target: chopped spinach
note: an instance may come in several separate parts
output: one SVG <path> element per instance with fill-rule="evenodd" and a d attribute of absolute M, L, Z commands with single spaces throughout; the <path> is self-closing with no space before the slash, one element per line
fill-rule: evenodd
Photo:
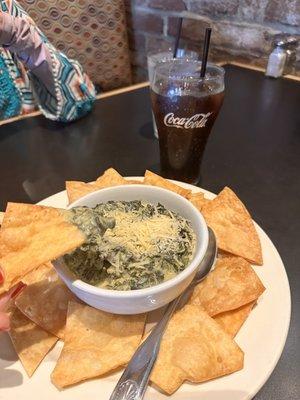
<path fill-rule="evenodd" d="M 81 247 L 71 253 L 64 256 L 65 263 L 74 274 L 82 280 L 93 285 L 109 289 L 122 290 L 133 290 L 153 286 L 171 278 L 185 269 L 193 256 L 195 245 L 195 235 L 192 229 L 190 222 L 179 215 L 167 209 L 161 204 L 153 205 L 143 201 L 137 200 L 133 201 L 111 201 L 99 204 L 95 208 L 79 207 L 71 208 L 71 220 L 84 231 L 88 239 Z"/>

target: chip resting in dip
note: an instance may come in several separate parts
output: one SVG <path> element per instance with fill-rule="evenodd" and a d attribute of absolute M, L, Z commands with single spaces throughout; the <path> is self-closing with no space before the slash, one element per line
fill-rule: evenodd
<path fill-rule="evenodd" d="M 72 216 L 72 223 L 81 228 L 88 239 L 82 246 L 71 253 L 65 255 L 64 260 L 69 269 L 80 279 L 90 284 L 107 289 L 122 290 L 129 290 L 140 289 L 156 285 L 172 278 L 185 269 L 189 264 L 193 257 L 196 241 L 195 235 L 189 221 L 174 212 L 167 209 L 161 204 L 153 205 L 144 201 L 136 200 L 132 201 L 112 201 L 98 204 L 95 208 L 79 207 L 71 208 Z"/>

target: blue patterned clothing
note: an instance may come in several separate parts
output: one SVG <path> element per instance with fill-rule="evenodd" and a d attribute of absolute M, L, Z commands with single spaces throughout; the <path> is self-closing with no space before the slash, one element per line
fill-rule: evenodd
<path fill-rule="evenodd" d="M 0 85 L 0 120 L 22 114 L 30 113 L 38 107 L 47 118 L 54 120 L 66 122 L 80 118 L 91 110 L 95 99 L 95 89 L 88 76 L 84 73 L 80 64 L 76 61 L 68 59 L 65 55 L 57 50 L 37 27 L 28 15 L 15 0 L 0 0 L 0 47 Z"/>

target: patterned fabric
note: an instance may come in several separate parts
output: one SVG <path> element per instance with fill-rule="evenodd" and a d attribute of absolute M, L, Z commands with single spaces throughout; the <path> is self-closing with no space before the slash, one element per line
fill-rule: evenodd
<path fill-rule="evenodd" d="M 2 57 L 0 55 L 0 120 L 10 118 L 16 115 L 20 114 L 22 103 L 21 98 L 12 78 L 9 74 L 6 66 Z"/>
<path fill-rule="evenodd" d="M 91 1 L 83 0 L 19 0 L 22 5 L 56 48 L 63 52 L 69 57 L 79 61 L 92 80 L 105 90 L 127 85 L 131 83 L 131 74 L 124 7 L 123 0 L 95 0 Z"/>
<path fill-rule="evenodd" d="M 15 57 L 8 51 L 0 47 L 0 59 L 2 59 L 2 65 L 4 64 L 6 68 L 6 75 L 8 75 L 13 82 L 15 88 L 14 92 L 19 96 L 21 103 L 20 111 L 13 114 L 9 113 L 9 117 L 15 116 L 21 114 L 27 114 L 32 112 L 38 108 L 37 103 L 34 98 L 31 87 L 29 78 L 23 64 Z M 4 109 L 4 104 L 6 104 L 7 98 L 4 102 L 4 94 L 2 91 L 2 106 L 0 120 L 8 118 L 3 116 L 7 113 Z"/>
<path fill-rule="evenodd" d="M 2 84 L 5 89 L 1 91 L 0 100 L 2 107 L 0 117 L 3 117 L 27 113 L 33 111 L 36 103 L 47 118 L 66 122 L 79 118 L 86 114 L 91 108 L 95 99 L 95 88 L 77 61 L 70 60 L 56 49 L 47 39 L 45 35 L 37 28 L 32 20 L 15 0 L 0 0 L 0 9 L 6 13 L 2 19 L 3 26 L 0 32 L 1 42 L 5 48 L 0 49 L 0 56 L 4 70 L 2 74 Z M 9 100 L 10 95 L 14 94 L 15 102 Z M 15 105 L 21 101 L 19 108 Z M 26 71 L 24 65 L 31 71 Z M 9 50 L 14 51 L 13 56 Z M 10 86 L 13 82 L 14 89 Z"/>
<path fill-rule="evenodd" d="M 82 117 L 90 111 L 93 105 L 95 98 L 95 93 L 94 88 L 86 75 L 82 71 L 80 64 L 74 60 L 71 61 L 66 57 L 61 52 L 58 59 L 56 51 L 50 48 L 53 63 L 52 66 L 55 84 L 56 97 L 52 96 L 47 89 L 33 73 L 30 74 L 35 96 L 36 96 L 44 114 L 48 118 L 58 120 L 64 122 L 75 120 Z"/>

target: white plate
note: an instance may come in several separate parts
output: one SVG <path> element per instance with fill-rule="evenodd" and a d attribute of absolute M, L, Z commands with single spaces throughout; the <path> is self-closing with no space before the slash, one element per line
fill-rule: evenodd
<path fill-rule="evenodd" d="M 287 336 L 290 319 L 291 304 L 289 283 L 283 263 L 274 245 L 264 231 L 256 224 L 261 241 L 264 261 L 264 266 L 253 267 L 267 289 L 236 337 L 237 342 L 245 353 L 244 369 L 230 375 L 197 385 L 186 383 L 174 394 L 170 397 L 162 394 L 150 387 L 147 392 L 144 400 L 159 400 L 163 399 L 182 400 L 244 400 L 253 398 L 269 377 L 276 365 L 282 352 Z M 50 383 L 50 375 L 61 348 L 61 342 L 48 354 L 31 379 L 27 377 L 20 363 L 17 359 L 7 334 L 0 334 L 0 400 L 39 400 L 78 400 L 91 399 L 108 400 L 111 393 L 119 377 L 120 373 L 82 383 L 73 387 L 60 392 Z M 44 200 L 40 204 L 56 207 L 66 207 L 67 203 L 66 191 L 62 191 Z M 200 191 L 198 187 L 179 183 L 185 187 L 191 189 L 195 192 Z M 215 194 L 202 190 L 209 198 L 213 198 Z"/>

